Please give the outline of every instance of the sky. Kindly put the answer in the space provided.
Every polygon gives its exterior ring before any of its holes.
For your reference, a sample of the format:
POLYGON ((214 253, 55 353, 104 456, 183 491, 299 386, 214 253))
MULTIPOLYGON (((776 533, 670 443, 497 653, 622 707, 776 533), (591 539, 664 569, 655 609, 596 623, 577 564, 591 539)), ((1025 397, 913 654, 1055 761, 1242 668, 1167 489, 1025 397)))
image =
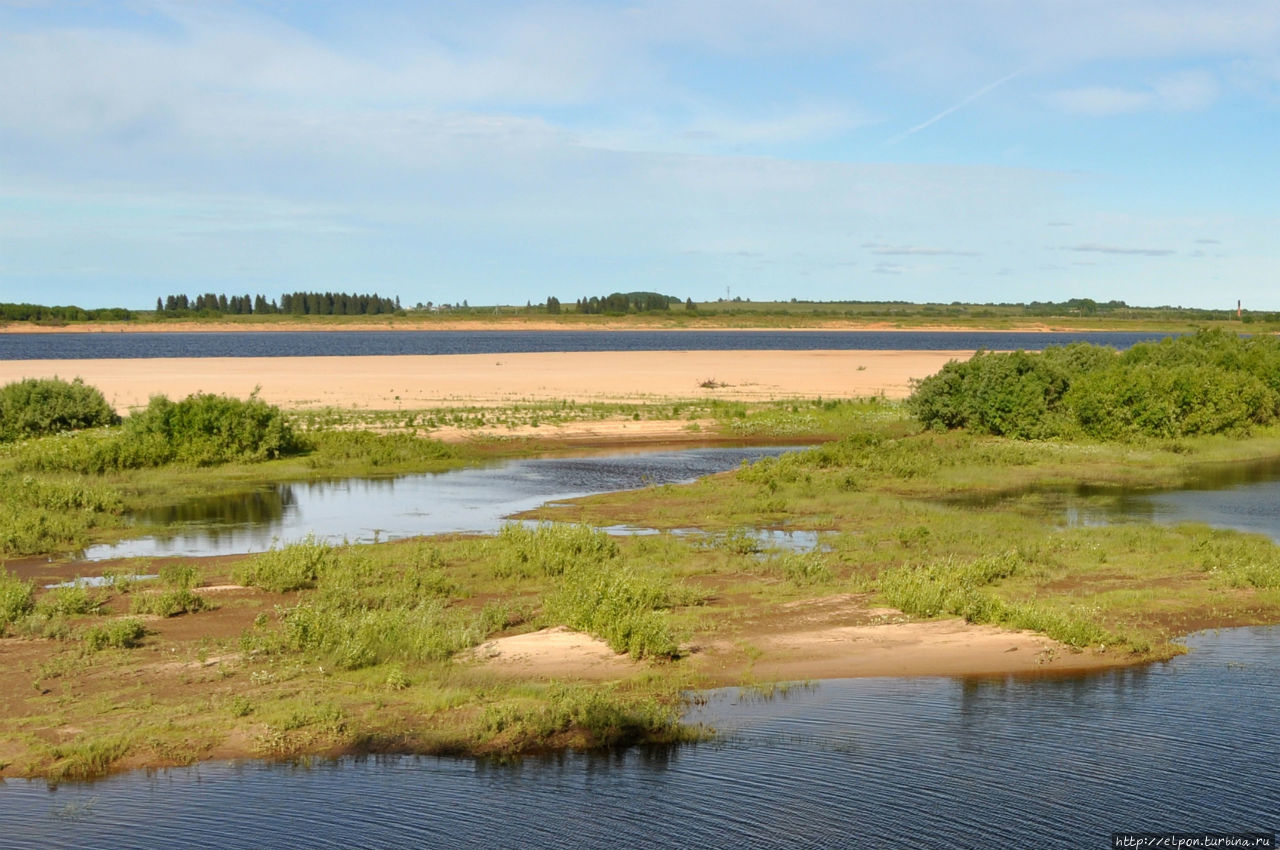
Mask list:
POLYGON ((413 303, 518 304, 642 289, 695 298, 1011 302, 1081 298, 1142 304, 1280 310, 1280 5, 1273 0, 708 0, 409 2, 0 0, 0 301, 152 308, 158 296, 181 293, 377 292, 413 303))

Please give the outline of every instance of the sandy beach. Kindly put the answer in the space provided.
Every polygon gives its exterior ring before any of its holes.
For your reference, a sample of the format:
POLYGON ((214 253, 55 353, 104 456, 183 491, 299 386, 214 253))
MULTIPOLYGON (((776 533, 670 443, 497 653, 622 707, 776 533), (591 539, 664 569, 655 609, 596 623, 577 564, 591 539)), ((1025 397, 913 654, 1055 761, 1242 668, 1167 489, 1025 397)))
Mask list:
POLYGON ((258 387, 263 400, 289 408, 337 407, 380 410, 413 409, 458 405, 500 405, 514 402, 556 400, 628 402, 682 399, 764 400, 782 398, 846 398, 881 394, 894 400, 909 394, 911 379, 930 376, 951 359, 970 357, 970 351, 688 351, 680 352, 603 352, 333 357, 121 359, 113 360, 0 360, 0 384, 31 377, 79 378, 100 389, 121 414, 146 402, 155 393, 179 399, 197 391, 246 397, 258 387))

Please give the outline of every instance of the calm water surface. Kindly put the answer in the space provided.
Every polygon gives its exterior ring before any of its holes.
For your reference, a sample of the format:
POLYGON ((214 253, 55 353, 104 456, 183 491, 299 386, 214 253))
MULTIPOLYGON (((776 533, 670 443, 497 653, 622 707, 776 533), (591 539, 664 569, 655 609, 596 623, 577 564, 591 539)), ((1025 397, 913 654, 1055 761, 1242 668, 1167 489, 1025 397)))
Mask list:
POLYGON ((1073 494, 1065 495, 1067 522, 1075 524, 1096 524, 1131 521, 1164 523, 1199 522, 1217 527, 1267 535, 1280 543, 1280 458, 1258 462, 1205 466, 1185 488, 1166 491, 1119 490, 1112 492, 1095 488, 1083 488, 1073 494))
POLYGON ((135 773, 49 792, 43 783, 11 781, 0 787, 0 847, 551 847, 730 847, 1105 848, 1113 830, 1277 830, 1280 821, 1280 631, 1273 629, 1231 629, 1192 637, 1193 652, 1166 664, 1073 678, 831 680, 768 702, 718 691, 690 719, 707 721, 723 732, 716 744, 605 755, 572 754, 509 765, 419 757, 347 759, 304 768, 255 762, 209 764, 151 774, 135 773))
POLYGON ((497 532, 505 517, 551 502, 600 493, 687 481, 738 467, 742 462, 781 454, 797 447, 739 447, 693 449, 586 457, 521 459, 489 466, 379 479, 354 479, 273 486, 243 494, 191 501, 135 516, 137 522, 169 525, 172 533, 91 547, 83 555, 89 560, 123 557, 199 556, 266 551, 276 542, 292 542, 311 534, 329 542, 368 542, 451 532, 497 532))
POLYGON ((347 331, 265 332, 0 334, 0 360, 203 357, 333 356, 625 351, 754 350, 1031 350, 1083 340, 1124 350, 1141 341, 1160 339, 1168 334, 1121 332, 1022 333, 983 331, 937 332, 891 331, 471 331, 347 331))

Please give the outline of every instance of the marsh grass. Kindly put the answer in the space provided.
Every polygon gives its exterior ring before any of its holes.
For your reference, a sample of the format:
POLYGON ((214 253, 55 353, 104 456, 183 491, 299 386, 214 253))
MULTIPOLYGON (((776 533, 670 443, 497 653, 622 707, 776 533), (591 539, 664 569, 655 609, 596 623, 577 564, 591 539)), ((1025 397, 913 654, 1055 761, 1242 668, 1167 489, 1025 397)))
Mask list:
POLYGON ((889 604, 907 613, 927 617, 955 614, 973 623, 992 624, 1040 632, 1071 646, 1082 647, 1122 643, 1122 639, 1095 622, 1088 610, 1078 606, 1064 609, 1040 604, 1006 600, 992 590, 992 586, 1025 570, 1026 561, 1015 551, 964 561, 949 559, 918 566, 904 566, 883 571, 878 582, 879 592, 889 604))
POLYGON ((129 753, 132 744, 128 736, 107 736, 99 738, 84 739, 48 748, 47 757, 51 762, 45 773, 46 779, 52 788, 64 781, 81 781, 95 779, 108 773, 112 767, 129 753))
POLYGON ((674 694, 665 698, 641 691, 630 691, 617 685, 589 686, 554 683, 534 691, 532 699, 510 700, 487 706, 476 724, 475 735, 483 744, 486 751, 497 754, 517 754, 542 750, 554 745, 558 737, 574 737, 579 748, 589 749, 624 746, 642 741, 672 743, 703 739, 705 731, 680 725, 679 700, 674 694))
POLYGON ((421 662, 446 659, 460 650, 479 644, 491 634, 519 619, 506 604, 491 604, 479 610, 451 608, 439 600, 427 600, 413 607, 350 610, 327 605, 320 601, 308 601, 282 612, 281 626, 278 630, 247 635, 242 645, 249 650, 290 651, 323 655, 341 669, 354 670, 392 660, 421 662))

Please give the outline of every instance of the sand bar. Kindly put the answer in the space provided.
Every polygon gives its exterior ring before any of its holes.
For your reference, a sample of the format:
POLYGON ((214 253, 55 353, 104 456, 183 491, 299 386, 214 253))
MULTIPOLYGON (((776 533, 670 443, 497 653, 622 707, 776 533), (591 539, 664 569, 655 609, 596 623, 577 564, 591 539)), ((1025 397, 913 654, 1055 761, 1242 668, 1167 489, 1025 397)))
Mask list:
POLYGON ((764 400, 782 398, 844 398, 882 394, 889 399, 907 396, 911 379, 932 375, 950 360, 968 358, 972 351, 840 351, 748 351, 596 352, 331 357, 20 360, 0 361, 0 384, 31 377, 80 378, 99 389, 121 413, 145 403, 155 393, 179 399, 197 391, 246 397, 258 386, 263 400, 289 408, 417 409, 453 405, 499 405, 522 401, 557 400, 631 402, 683 399, 764 400))

